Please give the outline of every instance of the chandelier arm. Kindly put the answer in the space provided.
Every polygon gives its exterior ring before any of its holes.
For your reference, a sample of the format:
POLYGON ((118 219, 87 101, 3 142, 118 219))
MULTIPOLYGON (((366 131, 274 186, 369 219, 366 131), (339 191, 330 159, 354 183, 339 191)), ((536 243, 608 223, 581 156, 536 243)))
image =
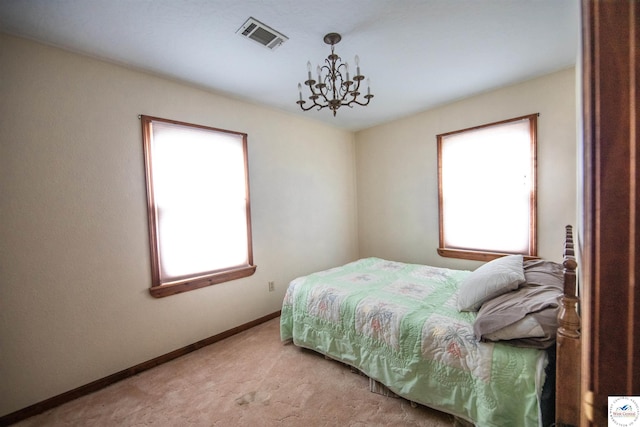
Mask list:
MULTIPOLYGON (((346 80, 343 80, 340 85, 341 89, 344 93, 342 96, 342 99, 345 99, 347 95, 351 94, 352 90, 350 90, 351 85, 355 84, 354 83, 353 81, 349 79, 348 66, 345 64, 341 64, 338 68, 343 67, 346 71, 346 80)), ((342 77, 342 73, 340 73, 341 79, 342 77)))
POLYGON ((327 105, 323 105, 317 102, 316 99, 311 99, 311 97, 309 97, 311 100, 312 104, 308 107, 305 108, 303 105, 307 101, 297 101, 303 111, 307 111, 312 109, 316 107, 318 107, 318 111, 319 110, 323 108, 328 106, 327 105))
POLYGON ((357 97, 360 93, 356 91, 352 92, 353 99, 343 105, 346 105, 350 107, 354 106, 351 104, 357 104, 361 106, 365 106, 369 104, 370 100, 373 96, 374 95, 366 95, 363 97, 367 100, 365 101, 367 102, 363 101, 357 97))
MULTIPOLYGON (((311 84, 307 86, 309 86, 309 90, 311 91, 311 95, 314 96, 320 96, 322 95, 322 91, 317 88, 317 84, 315 88, 319 90, 316 92, 313 87, 313 84, 311 84)), ((308 98, 311 99, 311 97, 308 98)), ((315 84, 315 81, 314 82, 315 84)))
POLYGON ((359 105, 361 106, 365 106, 369 104, 371 98, 373 98, 373 95, 370 95, 365 103, 360 102, 356 100, 352 100, 347 104, 344 105, 352 106, 350 104, 354 103, 359 105))
MULTIPOLYGON (((308 81, 304 83, 308 85, 312 95, 313 96, 307 97, 311 100, 312 104, 306 109, 301 106, 303 111, 307 111, 313 108, 318 107, 318 111, 328 106, 317 102, 317 99, 321 97, 327 99, 325 94, 321 87, 316 86, 317 92, 314 89, 314 85, 312 84, 316 82, 312 80, 308 80, 308 81)), ((322 82, 318 82, 319 85, 322 82)))
POLYGON ((360 95, 359 89, 360 87, 360 83, 362 79, 359 79, 355 78, 355 88, 354 86, 353 90, 349 91, 348 92, 349 95, 353 96, 353 100, 356 100, 358 95, 360 95))
POLYGON ((303 111, 308 111, 315 107, 315 106, 317 106, 312 104, 312 105, 306 108, 303 105, 304 101, 302 104, 299 100, 297 103, 298 103, 303 111))
POLYGON ((322 108, 321 104, 318 104, 316 100, 319 95, 314 91, 313 86, 313 80, 309 80, 305 82, 305 85, 309 86, 309 88, 313 96, 307 97, 311 100, 312 104, 308 107, 304 107, 303 104, 307 102, 303 100, 302 99, 298 101, 297 102, 303 111, 308 111, 316 107, 318 107, 322 108))

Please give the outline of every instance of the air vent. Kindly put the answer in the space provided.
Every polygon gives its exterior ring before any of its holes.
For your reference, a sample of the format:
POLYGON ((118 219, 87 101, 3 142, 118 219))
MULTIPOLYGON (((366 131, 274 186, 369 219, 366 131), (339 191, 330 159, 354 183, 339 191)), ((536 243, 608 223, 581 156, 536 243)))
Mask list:
POLYGON ((272 50, 273 50, 289 39, 287 37, 262 23, 251 17, 235 32, 238 34, 252 40, 272 50))

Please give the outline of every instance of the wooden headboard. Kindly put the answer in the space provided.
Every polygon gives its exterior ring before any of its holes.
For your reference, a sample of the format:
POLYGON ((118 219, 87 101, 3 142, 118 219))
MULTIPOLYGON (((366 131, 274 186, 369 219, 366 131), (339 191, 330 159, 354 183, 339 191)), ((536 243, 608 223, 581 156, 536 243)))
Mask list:
POLYGON ((564 269, 564 292, 560 299, 561 305, 558 317, 559 325, 557 333, 556 374, 556 426, 576 426, 580 424, 580 407, 581 395, 580 391, 581 349, 580 318, 578 312, 578 306, 579 300, 576 289, 576 275, 577 263, 575 257, 572 226, 567 225, 566 230, 563 265, 564 269))

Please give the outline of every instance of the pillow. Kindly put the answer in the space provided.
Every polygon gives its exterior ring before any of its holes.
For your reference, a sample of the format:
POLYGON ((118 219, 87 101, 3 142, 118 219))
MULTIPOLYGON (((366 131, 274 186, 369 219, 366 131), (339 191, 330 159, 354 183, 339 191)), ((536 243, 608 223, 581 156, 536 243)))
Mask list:
POLYGON ((527 315, 521 319, 505 327, 494 332, 485 334, 484 337, 486 341, 494 341, 509 340, 527 337, 533 337, 537 338, 544 337, 545 333, 539 322, 537 321, 535 317, 531 315, 527 315))
POLYGON ((461 282, 458 293, 457 305, 458 311, 477 311, 483 303, 500 295, 515 289, 525 281, 523 266, 523 255, 509 255, 491 261, 481 266, 470 274, 461 282))
POLYGON ((557 316, 560 304, 558 299, 563 291, 563 269, 562 265, 549 261, 539 260, 524 262, 524 271, 526 283, 516 290, 501 295, 483 304, 479 311, 474 324, 474 332, 477 339, 484 341, 505 341, 517 347, 548 348, 555 342, 557 327, 557 316))

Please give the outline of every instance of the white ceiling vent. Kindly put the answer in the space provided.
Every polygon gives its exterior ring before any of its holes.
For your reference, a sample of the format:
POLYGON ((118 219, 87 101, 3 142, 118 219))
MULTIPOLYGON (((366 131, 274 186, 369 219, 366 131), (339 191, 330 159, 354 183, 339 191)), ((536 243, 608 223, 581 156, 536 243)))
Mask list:
POLYGON ((257 42, 266 47, 273 50, 289 39, 285 36, 253 18, 251 17, 235 32, 243 36, 257 42))

